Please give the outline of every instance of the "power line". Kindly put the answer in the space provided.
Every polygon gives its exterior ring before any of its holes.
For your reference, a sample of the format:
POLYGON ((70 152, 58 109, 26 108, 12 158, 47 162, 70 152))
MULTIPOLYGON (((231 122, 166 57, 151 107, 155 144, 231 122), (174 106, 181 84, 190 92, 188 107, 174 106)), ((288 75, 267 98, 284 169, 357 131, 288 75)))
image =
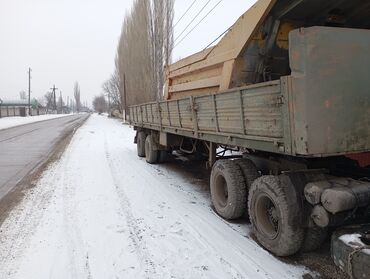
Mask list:
POLYGON ((185 12, 175 24, 173 27, 174 29, 176 26, 183 18, 188 12, 190 10, 197 0, 194 0, 192 3, 185 12))
MULTIPOLYGON (((207 16, 224 0, 220 0, 204 17, 186 34, 173 48, 174 48, 182 42, 197 26, 199 26, 200 23, 204 21, 207 16)), ((226 30, 224 33, 227 32, 226 30)))
POLYGON ((183 30, 175 39, 174 41, 175 43, 180 36, 181 38, 181 36, 188 28, 201 13, 206 7, 210 2, 212 0, 208 0, 208 1, 200 10, 196 15, 190 22, 183 30))
POLYGON ((230 27, 222 33, 215 39, 204 48, 204 50, 208 48, 210 46, 225 34, 229 31, 231 30, 232 26, 230 27))

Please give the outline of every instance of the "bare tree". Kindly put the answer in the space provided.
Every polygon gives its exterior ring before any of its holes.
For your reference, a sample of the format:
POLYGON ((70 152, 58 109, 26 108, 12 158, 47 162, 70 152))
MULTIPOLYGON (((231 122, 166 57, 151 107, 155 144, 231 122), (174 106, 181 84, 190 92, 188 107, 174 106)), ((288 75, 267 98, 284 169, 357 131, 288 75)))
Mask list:
POLYGON ((164 61, 166 67, 172 63, 172 53, 174 46, 174 28, 173 24, 174 16, 174 0, 165 0, 166 2, 165 16, 164 23, 164 61))
POLYGON ((115 71, 108 80, 105 81, 102 86, 103 91, 108 97, 111 101, 111 106, 113 109, 117 109, 121 114, 123 111, 121 94, 120 93, 120 83, 119 76, 117 71, 115 71))
POLYGON ((93 102, 93 106, 94 110, 100 114, 106 111, 107 111, 107 103, 104 95, 102 95, 94 97, 93 102))
POLYGON ((50 112, 49 111, 49 110, 53 110, 54 104, 54 97, 52 92, 47 92, 44 96, 46 109, 46 113, 50 112))
POLYGON ((173 43, 173 10, 174 0, 135 0, 133 6, 131 13, 126 15, 122 27, 121 34, 117 50, 116 65, 120 83, 119 89, 122 100, 125 93, 127 105, 163 99, 164 71, 164 67, 171 62, 173 43))
POLYGON ((45 106, 45 98, 43 97, 38 97, 36 100, 39 105, 44 106, 45 106))
POLYGON ((74 85, 74 94, 76 109, 77 112, 80 112, 81 107, 80 92, 80 87, 78 82, 76 81, 74 85))
POLYGON ((152 36, 152 54, 154 81, 156 88, 157 100, 161 100, 163 97, 163 89, 165 77, 164 74, 164 67, 168 65, 171 61, 172 52, 173 46, 173 28, 174 6, 174 0, 163 0, 161 1, 152 1, 152 11, 151 15, 152 19, 152 24, 151 28, 152 36))
POLYGON ((61 93, 60 93, 57 104, 57 109, 58 113, 63 113, 63 108, 65 105, 63 98, 61 93))

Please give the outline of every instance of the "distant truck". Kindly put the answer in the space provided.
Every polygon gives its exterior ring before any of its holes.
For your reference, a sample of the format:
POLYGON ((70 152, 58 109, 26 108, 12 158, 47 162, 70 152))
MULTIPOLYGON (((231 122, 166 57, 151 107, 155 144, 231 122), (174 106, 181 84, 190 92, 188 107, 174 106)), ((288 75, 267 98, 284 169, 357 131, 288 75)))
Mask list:
POLYGON ((248 213, 256 237, 261 245, 278 256, 289 256, 300 250, 313 250, 320 246, 325 238, 329 227, 370 221, 370 166, 370 129, 370 1, 356 0, 259 0, 253 7, 240 17, 218 44, 168 66, 164 101, 136 105, 129 108, 129 121, 136 131, 137 154, 151 164, 160 162, 161 154, 178 149, 184 153, 197 153, 206 154, 211 172, 210 186, 212 203, 216 212, 225 219, 239 218, 248 213), (223 156, 227 149, 236 149, 243 155, 238 158, 223 156))

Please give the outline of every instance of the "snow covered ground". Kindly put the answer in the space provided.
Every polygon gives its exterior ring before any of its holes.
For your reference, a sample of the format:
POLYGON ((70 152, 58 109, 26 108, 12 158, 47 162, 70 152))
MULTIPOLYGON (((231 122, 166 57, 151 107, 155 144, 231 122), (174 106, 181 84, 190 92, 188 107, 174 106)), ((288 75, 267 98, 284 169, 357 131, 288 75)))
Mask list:
POLYGON ((275 278, 300 278, 309 271, 301 267, 285 264, 268 253, 251 239, 249 225, 228 223, 215 214, 209 206, 209 193, 196 187, 189 178, 179 172, 174 172, 166 164, 153 166, 136 156, 136 147, 133 143, 134 132, 127 126, 104 116, 93 115, 76 133, 60 161, 51 165, 34 188, 28 191, 24 200, 11 214, 0 229, 0 278, 187 278, 275 278))
POLYGON ((31 123, 56 118, 68 116, 70 114, 51 114, 47 115, 41 115, 35 116, 21 117, 15 116, 17 117, 8 117, 0 118, 0 130, 3 129, 31 123))

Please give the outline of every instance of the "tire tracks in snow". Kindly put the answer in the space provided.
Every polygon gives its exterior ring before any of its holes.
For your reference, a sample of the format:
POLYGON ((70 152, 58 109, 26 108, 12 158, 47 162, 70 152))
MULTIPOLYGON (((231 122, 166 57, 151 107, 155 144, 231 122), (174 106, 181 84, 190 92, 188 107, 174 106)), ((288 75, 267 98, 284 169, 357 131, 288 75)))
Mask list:
POLYGON ((141 235, 142 234, 142 230, 137 220, 132 213, 131 204, 124 191, 123 186, 115 173, 114 164, 109 153, 107 143, 107 139, 108 138, 104 137, 104 146, 106 158, 108 163, 112 179, 117 192, 120 199, 120 204, 122 211, 125 216, 130 235, 129 237, 131 240, 134 247, 135 251, 138 256, 140 262, 144 269, 147 278, 153 278, 153 275, 157 274, 155 263, 151 260, 152 257, 149 253, 145 241, 141 235))
MULTIPOLYGON (((175 209, 176 220, 181 221, 177 224, 181 224, 182 228, 185 228, 187 233, 203 247, 202 255, 206 258, 208 251, 215 255, 216 255, 219 260, 219 264, 224 267, 224 272, 227 273, 230 278, 239 279, 243 278, 243 272, 235 265, 230 262, 220 254, 218 250, 207 237, 204 236, 201 231, 194 227, 194 225, 184 216, 175 209)), ((142 238, 136 236, 141 234, 141 230, 138 226, 136 221, 131 212, 131 206, 128 198, 124 191, 119 179, 117 176, 114 161, 112 160, 108 150, 107 142, 105 139, 105 146, 107 157, 112 175, 114 179, 117 189, 123 201, 123 209, 128 216, 128 218, 130 225, 133 229, 134 241, 140 248, 142 238)), ((145 177, 153 176, 153 171, 160 172, 163 177, 169 180, 173 180, 173 178, 169 177, 156 167, 151 165, 145 165, 149 168, 140 168, 143 172, 149 174, 142 176, 145 177)), ((189 194, 188 200, 197 199, 194 193, 185 190, 179 185, 171 183, 174 189, 182 194, 189 194)), ((192 210, 191 211, 187 206, 185 211, 188 212, 187 216, 191 216, 193 214, 200 218, 207 227, 207 224, 213 227, 209 222, 192 210)), ((156 195, 159 197, 158 201, 168 200, 168 195, 166 198, 161 191, 156 191, 156 195)), ((199 270, 203 270, 202 276, 206 276, 208 268, 207 266, 196 266, 199 270)), ((176 198, 170 190, 163 186, 164 191, 176 201, 176 198)), ((139 167, 133 169, 139 169, 140 163, 143 163, 135 158, 138 161, 132 161, 134 165, 139 167)), ((154 267, 154 263, 150 261, 152 266, 154 267)), ((147 250, 146 245, 144 249, 147 250)), ((129 161, 131 158, 127 158, 129 161)))
MULTIPOLYGON (((224 227, 214 223, 202 214, 198 212, 198 207, 193 208, 191 202, 195 196, 197 201, 200 196, 194 194, 190 189, 189 191, 183 187, 171 176, 171 172, 164 172, 162 167, 154 166, 146 164, 145 168, 140 165, 144 163, 133 154, 133 158, 125 158, 133 164, 132 170, 139 169, 143 170, 142 177, 147 177, 154 176, 153 172, 161 172, 161 177, 173 183, 169 183, 172 187, 168 186, 161 179, 157 179, 159 183, 154 183, 154 181, 148 181, 148 184, 155 184, 162 189, 154 192, 158 200, 166 200, 177 201, 178 199, 176 192, 180 194, 189 194, 185 199, 190 203, 184 203, 184 200, 180 200, 174 207, 172 202, 172 207, 176 208, 174 212, 175 216, 171 216, 180 222, 182 228, 205 249, 212 253, 214 257, 218 259, 219 265, 223 266, 223 271, 231 278, 238 279, 245 278, 246 274, 253 278, 268 278, 272 279, 276 278, 263 263, 261 263, 259 258, 255 258, 248 255, 248 251, 243 250, 239 245, 238 240, 229 240, 227 250, 223 249, 219 244, 224 242, 223 236, 224 227), (243 266, 244 258, 249 260, 249 267, 243 266), (204 233, 208 231, 215 239, 204 233), (227 255, 224 253, 228 250, 232 251, 227 255), (240 260, 235 261, 236 254, 240 260), (182 212, 187 212, 184 216, 182 212), (230 262, 230 258, 234 260, 230 262), (198 222, 193 222, 198 219, 198 222)), ((209 203, 201 201, 202 207, 207 207, 207 211, 211 211, 212 215, 224 224, 241 238, 246 237, 238 231, 211 210, 209 203)), ((270 257, 268 253, 258 246, 254 241, 250 240, 249 249, 254 251, 258 251, 258 254, 270 257)), ((203 194, 201 200, 206 199, 203 194)))
MULTIPOLYGON (((85 245, 78 225, 79 223, 77 219, 78 214, 75 214, 78 210, 76 202, 74 199, 76 196, 76 187, 69 177, 75 177, 69 173, 70 158, 73 151, 68 149, 69 154, 66 154, 62 160, 62 170, 60 180, 60 187, 62 187, 63 207, 63 223, 67 237, 66 239, 67 243, 71 272, 74 278, 78 278, 80 269, 77 261, 81 260, 80 266, 83 267, 84 277, 89 279, 92 278, 89 261, 89 253, 84 251, 85 245), (80 255, 77 255, 78 251, 80 255)), ((74 169, 73 172, 79 172, 79 169, 74 169)), ((76 142, 79 138, 75 138, 76 142)))

